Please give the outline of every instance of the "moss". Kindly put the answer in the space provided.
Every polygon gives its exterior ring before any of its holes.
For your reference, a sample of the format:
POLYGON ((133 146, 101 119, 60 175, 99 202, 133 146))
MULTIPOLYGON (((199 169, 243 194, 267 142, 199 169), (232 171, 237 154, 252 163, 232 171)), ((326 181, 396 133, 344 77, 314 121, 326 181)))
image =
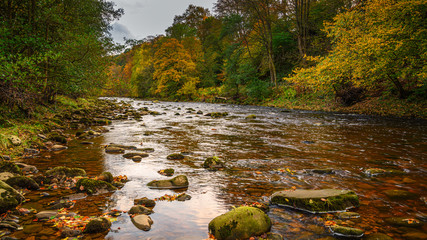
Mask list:
POLYGON ((18 192, 13 188, 4 182, 0 180, 0 213, 3 213, 13 209, 21 203, 25 198, 18 192))
POLYGON ((76 184, 76 188, 80 190, 79 191, 85 192, 89 194, 94 194, 98 192, 98 190, 102 189, 106 189, 109 191, 117 190, 116 189, 116 187, 109 183, 104 181, 91 179, 85 178, 78 180, 78 182, 76 184))
POLYGON ((217 157, 215 156, 213 157, 208 158, 204 161, 203 166, 205 168, 209 168, 213 169, 220 168, 224 168, 225 166, 224 162, 223 162, 217 157))
POLYGON ((256 115, 252 114, 245 117, 247 119, 256 119, 256 115))
MULTIPOLYGON (((328 197, 286 197, 286 195, 282 195, 278 194, 273 196, 271 200, 273 204, 279 204, 304 210, 311 212, 329 212, 340 211, 345 210, 352 207, 359 207, 359 200, 357 195, 352 191, 347 191, 343 194, 334 194, 328 197)), ((319 190, 300 190, 301 192, 308 191, 321 191, 319 190)))
POLYGON ((111 222, 108 219, 104 218, 98 218, 90 221, 86 226, 84 230, 84 233, 101 233, 107 231, 108 231, 111 226, 111 222))
POLYGON ((167 156, 167 159, 170 160, 181 160, 185 158, 184 155, 176 153, 175 154, 171 154, 167 156))
POLYGON ((15 163, 8 161, 0 161, 0 172, 8 172, 17 174, 22 175, 22 171, 21 170, 15 163))
POLYGON ((48 176, 62 176, 71 177, 82 176, 86 176, 86 174, 85 170, 78 168, 73 168, 63 167, 59 166, 61 167, 56 167, 52 169, 47 171, 46 174, 48 176))
POLYGON ((175 171, 174 169, 170 168, 167 169, 159 170, 158 173, 165 176, 173 176, 175 171))
POLYGON ((100 180, 110 183, 112 183, 114 179, 113 175, 109 172, 104 172, 97 178, 100 180))
POLYGON ((250 207, 239 207, 231 211, 219 216, 212 220, 209 224, 209 232, 214 235, 216 239, 222 240, 241 239, 247 239, 253 236, 257 236, 269 231, 271 227, 271 221, 269 217, 262 211, 256 208, 250 207))
POLYGON ((346 227, 337 225, 329 227, 331 230, 335 235, 349 237, 361 237, 364 235, 364 231, 362 229, 346 227))
POLYGON ((28 177, 22 176, 18 176, 7 179, 5 182, 12 187, 26 188, 27 189, 35 190, 39 189, 40 186, 32 179, 28 177))

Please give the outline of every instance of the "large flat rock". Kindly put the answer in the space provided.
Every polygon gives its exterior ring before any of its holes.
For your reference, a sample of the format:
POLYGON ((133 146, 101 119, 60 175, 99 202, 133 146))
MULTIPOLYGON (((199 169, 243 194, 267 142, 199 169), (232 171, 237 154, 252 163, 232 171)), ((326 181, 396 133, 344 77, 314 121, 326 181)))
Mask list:
POLYGON ((306 190, 282 191, 274 193, 271 198, 271 203, 279 205, 293 208, 314 213, 332 212, 343 211, 355 207, 359 207, 359 203, 358 196, 354 192, 349 190, 329 189, 323 189, 319 190, 306 190))

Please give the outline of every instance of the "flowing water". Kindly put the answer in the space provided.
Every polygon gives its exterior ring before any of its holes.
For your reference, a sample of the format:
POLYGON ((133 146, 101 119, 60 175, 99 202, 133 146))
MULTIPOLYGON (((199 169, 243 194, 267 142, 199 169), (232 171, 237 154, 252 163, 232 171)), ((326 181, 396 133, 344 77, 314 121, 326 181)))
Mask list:
MULTIPOLYGON (((147 232, 137 229, 125 213, 113 225, 106 239, 205 239, 208 235, 208 224, 210 220, 237 205, 266 200, 276 191, 295 187, 299 189, 314 189, 333 188, 354 190, 360 198, 361 206, 354 210, 361 215, 360 220, 349 225, 364 229, 367 233, 374 232, 388 233, 395 239, 405 239, 406 233, 425 234, 426 228, 409 228, 389 226, 383 219, 390 217, 417 217, 425 220, 427 213, 426 197, 427 181, 427 125, 425 121, 380 118, 356 115, 283 110, 276 108, 198 103, 162 102, 157 103, 119 98, 130 102, 135 109, 145 107, 164 114, 156 116, 148 115, 141 120, 118 120, 106 128, 111 130, 95 140, 95 145, 81 145, 78 140, 72 141, 67 151, 30 161, 41 170, 56 166, 81 167, 93 176, 107 170, 114 175, 127 175, 130 181, 121 189, 105 197, 104 204, 109 209, 130 210, 135 198, 147 197, 151 199, 178 193, 171 190, 153 190, 145 186, 150 180, 167 179, 156 172, 161 169, 175 168, 175 175, 184 174, 189 177, 190 187, 184 191, 192 196, 191 200, 183 202, 158 201, 151 216, 154 222, 151 230, 147 232), (138 164, 119 155, 106 154, 101 146, 109 143, 121 144, 156 149, 138 164), (208 171, 201 166, 206 157, 217 156, 226 161, 227 170, 214 172, 208 171), (400 189, 418 194, 417 198, 410 200, 390 200, 383 192, 390 189, 400 189), (368 168, 394 169, 404 171, 404 175, 369 177, 363 173, 368 168), (182 152, 186 153, 185 160, 166 160, 167 155, 182 152), (333 168, 335 174, 318 174, 303 170, 333 168), (203 115, 212 112, 229 112, 228 117, 214 118, 203 115), (249 114, 255 114, 257 119, 245 119, 249 114), (200 110, 205 114, 196 114, 200 110)), ((268 214, 273 220, 272 231, 281 234, 287 239, 333 239, 322 223, 331 215, 314 215, 272 206, 268 214)))

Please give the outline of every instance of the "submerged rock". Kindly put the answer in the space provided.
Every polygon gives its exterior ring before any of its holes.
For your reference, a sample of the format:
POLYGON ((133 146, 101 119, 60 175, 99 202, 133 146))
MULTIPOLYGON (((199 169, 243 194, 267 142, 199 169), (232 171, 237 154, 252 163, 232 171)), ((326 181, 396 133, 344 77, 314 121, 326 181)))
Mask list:
POLYGON ((132 207, 128 212, 128 214, 142 214, 149 215, 153 213, 154 213, 154 211, 150 209, 149 208, 142 205, 136 205, 132 207))
POLYGON ((184 175, 180 175, 170 180, 155 180, 148 183, 147 185, 149 188, 168 189, 184 188, 188 187, 189 183, 187 177, 184 175))
POLYGON ((138 199, 136 199, 134 200, 134 204, 137 205, 142 205, 148 208, 154 208, 156 204, 157 203, 153 200, 149 199, 145 197, 142 198, 138 199))
POLYGON ((364 171, 364 173, 369 177, 381 176, 390 175, 402 175, 406 173, 400 170, 390 169, 372 168, 370 168, 364 171))
POLYGON ((31 178, 23 176, 15 176, 17 177, 12 177, 6 180, 5 182, 9 185, 15 188, 21 188, 25 189, 36 190, 40 188, 40 186, 31 178))
POLYGON ((203 164, 203 167, 211 170, 216 170, 225 168, 225 165, 223 161, 221 161, 218 157, 214 156, 215 157, 210 157, 205 160, 203 164))
POLYGON ((387 223, 394 226, 407 227, 420 227, 424 225, 421 221, 415 218, 411 217, 404 218, 402 217, 392 217, 390 218, 386 218, 385 221, 387 223))
POLYGON ((119 148, 129 150, 135 150, 138 148, 134 146, 123 145, 117 144, 110 144, 106 147, 109 148, 119 148))
POLYGON ((316 213, 323 212, 327 212, 342 211, 351 208, 359 206, 359 200, 357 195, 352 191, 347 190, 329 189, 324 189, 320 190, 305 190, 283 191, 277 192, 272 195, 271 199, 271 203, 285 206, 297 209, 316 213))
POLYGON ((86 226, 84 230, 84 233, 101 233, 109 230, 111 226, 111 222, 108 219, 104 218, 98 218, 90 221, 86 226))
POLYGON ((15 208, 16 207, 25 199, 20 193, 6 183, 0 180, 0 213, 4 213, 15 208))
POLYGON ((269 231, 271 227, 271 220, 264 212, 259 209, 251 207, 240 207, 232 210, 213 219, 209 224, 209 233, 213 235, 216 239, 221 240, 247 239, 251 237, 260 235, 269 231))
POLYGON ((69 177, 86 176, 86 171, 80 168, 71 168, 59 166, 47 171, 46 174, 48 176, 58 177, 62 177, 64 176, 69 177))
POLYGON ((354 212, 340 212, 335 215, 340 219, 355 219, 360 218, 360 215, 358 213, 354 212))
POLYGON ((384 194, 390 198, 390 199, 395 200, 402 200, 415 199, 419 197, 418 194, 403 190, 386 190, 388 191, 384 191, 384 194))
POLYGON ((345 237, 359 238, 363 237, 364 233, 364 230, 356 228, 347 227, 336 225, 332 226, 331 225, 330 229, 334 235, 345 237))
POLYGON ((131 219, 133 224, 139 229, 145 231, 149 231, 151 228, 152 223, 153 225, 153 220, 149 216, 141 214, 142 215, 138 215, 132 218, 131 219))
POLYGON ((364 238, 364 240, 392 240, 394 239, 385 234, 381 233, 371 233, 373 234, 366 235, 364 238))
POLYGON ((306 170, 306 172, 314 173, 319 174, 333 174, 335 173, 334 169, 309 169, 311 170, 306 170))
POLYGON ((61 145, 54 145, 49 149, 52 151, 59 151, 67 149, 68 147, 61 145))
POLYGON ((84 178, 77 181, 76 186, 80 191, 85 192, 89 194, 95 194, 100 192, 104 190, 105 191, 111 191, 116 190, 116 187, 109 183, 104 181, 91 179, 85 178, 84 178))
POLYGON ((175 153, 176 154, 171 154, 167 156, 167 159, 170 160, 181 160, 185 158, 185 156, 181 154, 175 153))

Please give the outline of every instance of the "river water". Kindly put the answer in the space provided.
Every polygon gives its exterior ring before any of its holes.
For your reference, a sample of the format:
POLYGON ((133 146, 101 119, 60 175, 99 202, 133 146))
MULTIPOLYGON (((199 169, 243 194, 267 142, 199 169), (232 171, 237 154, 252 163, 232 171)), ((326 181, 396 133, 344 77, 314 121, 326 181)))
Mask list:
MULTIPOLYGON (((406 233, 425 234, 426 228, 406 228, 389 226, 384 220, 389 217, 416 217, 425 219, 427 212, 426 198, 427 180, 427 125, 425 121, 405 120, 354 115, 300 111, 289 111, 277 108, 199 103, 159 102, 119 99, 130 102, 135 109, 146 107, 163 114, 157 116, 145 115, 141 121, 131 120, 117 120, 107 127, 110 131, 95 140, 93 145, 81 145, 78 140, 71 141, 68 150, 45 159, 39 159, 32 163, 42 170, 55 166, 82 167, 92 176, 108 170, 114 175, 127 175, 130 181, 124 187, 105 199, 106 209, 130 210, 135 198, 147 197, 151 199, 178 193, 171 190, 153 190, 145 186, 150 180, 167 179, 156 172, 161 169, 175 168, 175 175, 183 174, 189 177, 190 187, 184 191, 192 196, 191 200, 183 202, 158 201, 151 218, 155 222, 148 233, 137 229, 125 213, 112 225, 112 230, 105 239, 206 239, 208 235, 208 224, 210 220, 237 205, 266 200, 276 191, 294 187, 298 189, 314 189, 333 188, 354 190, 360 198, 361 206, 354 210, 361 215, 360 221, 348 225, 364 229, 367 233, 378 232, 387 233, 395 239, 405 239, 406 233), (109 143, 122 144, 156 149, 138 164, 119 155, 106 154, 101 146, 109 143), (227 171, 208 171, 201 166, 206 157, 217 156, 226 161, 227 171), (417 198, 410 200, 391 200, 383 192, 390 189, 406 190, 418 194, 417 198), (368 168, 391 169, 405 171, 404 175, 369 177, 363 173, 368 168), (186 152, 185 160, 166 160, 168 154, 186 152), (318 174, 305 170, 332 168, 335 174, 318 174), (229 112, 228 117, 214 118, 203 115, 211 112, 229 112), (245 119, 250 114, 256 115, 256 119, 245 119), (205 114, 196 114, 200 110, 205 114)), ((322 222, 331 215, 315 215, 272 206, 268 214, 273 220, 272 231, 281 234, 287 239, 334 239, 322 222)))

